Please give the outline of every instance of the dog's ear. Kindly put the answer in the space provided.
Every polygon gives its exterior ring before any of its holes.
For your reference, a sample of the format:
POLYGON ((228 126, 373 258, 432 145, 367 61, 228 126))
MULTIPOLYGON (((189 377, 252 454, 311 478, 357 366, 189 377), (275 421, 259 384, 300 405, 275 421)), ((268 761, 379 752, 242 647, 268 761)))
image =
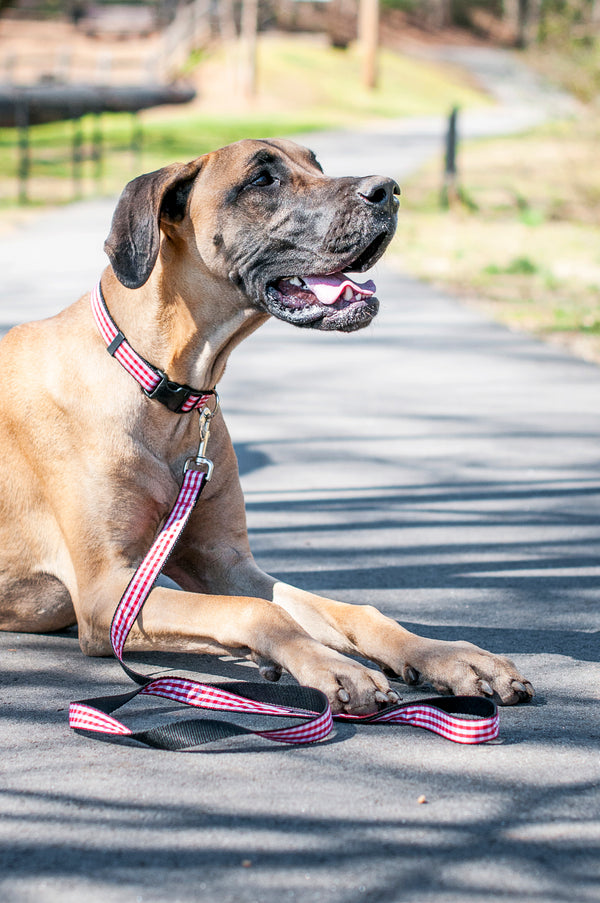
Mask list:
POLYGON ((189 196, 195 179, 202 166, 202 157, 187 164, 174 164, 154 172, 142 175, 128 183, 119 199, 112 220, 111 230, 104 246, 116 276, 125 287, 135 289, 145 284, 154 268, 160 247, 160 220, 164 219, 174 223, 182 220, 185 213, 189 196))

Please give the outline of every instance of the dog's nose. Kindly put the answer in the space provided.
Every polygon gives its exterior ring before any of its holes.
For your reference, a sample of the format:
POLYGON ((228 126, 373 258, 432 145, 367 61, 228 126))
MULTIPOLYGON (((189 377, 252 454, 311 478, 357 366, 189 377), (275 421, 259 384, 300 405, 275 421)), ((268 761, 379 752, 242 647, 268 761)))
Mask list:
POLYGON ((367 203, 376 207, 385 212, 394 213, 397 211, 399 204, 398 197, 401 193, 400 188, 395 180, 378 176, 371 176, 360 180, 357 190, 358 195, 367 203))

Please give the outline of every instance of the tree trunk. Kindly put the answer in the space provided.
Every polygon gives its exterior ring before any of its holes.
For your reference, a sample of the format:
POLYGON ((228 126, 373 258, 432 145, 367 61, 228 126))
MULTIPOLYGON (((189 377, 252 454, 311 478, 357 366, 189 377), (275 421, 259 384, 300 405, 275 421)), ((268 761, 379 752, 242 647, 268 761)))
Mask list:
POLYGON ((258 20, 258 0, 243 0, 242 7, 241 30, 242 58, 242 79, 243 91, 247 98, 252 98, 256 95, 257 81, 257 42, 258 20))
POLYGON ((516 36, 518 34, 519 24, 519 0, 503 0, 503 17, 505 22, 509 25, 516 36))
POLYGON ((234 14, 233 0, 220 0, 218 8, 219 27, 221 38, 225 43, 232 44, 237 38, 237 32, 234 14))
POLYGON ((518 5, 518 19, 517 46, 524 48, 537 38, 540 24, 542 5, 542 0, 519 0, 518 5))
POLYGON ((425 27, 432 30, 440 30, 452 24, 452 7, 451 0, 421 0, 420 8, 422 21, 425 27))
POLYGON ((378 79, 378 61, 379 29, 379 0, 360 0, 360 9, 359 22, 360 32, 359 37, 363 61, 362 79, 365 87, 372 90, 376 88, 378 79))

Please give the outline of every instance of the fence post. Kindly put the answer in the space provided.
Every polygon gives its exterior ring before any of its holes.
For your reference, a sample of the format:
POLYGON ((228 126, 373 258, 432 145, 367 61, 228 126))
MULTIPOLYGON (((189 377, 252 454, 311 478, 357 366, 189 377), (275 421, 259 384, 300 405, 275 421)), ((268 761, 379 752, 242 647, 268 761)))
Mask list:
POLYGON ((16 117, 18 137, 19 160, 18 167, 18 179, 19 183, 18 196, 19 204, 26 205, 29 199, 28 194, 28 181, 30 174, 31 163, 30 148, 29 115, 29 103, 26 97, 23 97, 18 100, 16 107, 16 117))
POLYGON ((136 113, 132 113, 132 126, 130 147, 133 158, 134 168, 136 172, 140 171, 142 167, 143 135, 143 130, 141 121, 139 115, 136 113))
POLYGON ((445 157, 444 178, 441 196, 441 206, 447 208, 451 203, 455 202, 458 196, 457 183, 457 159, 458 139, 457 130, 458 108, 454 107, 449 115, 448 124, 445 141, 445 157))
POLYGON ((72 170, 74 197, 79 200, 82 196, 82 148, 83 142, 82 119, 81 117, 72 119, 72 170))
POLYGON ((92 140, 92 158, 94 162, 94 174, 96 185, 96 190, 98 194, 102 194, 103 186, 104 164, 103 132, 102 123, 102 114, 97 112, 94 116, 94 122, 92 140))

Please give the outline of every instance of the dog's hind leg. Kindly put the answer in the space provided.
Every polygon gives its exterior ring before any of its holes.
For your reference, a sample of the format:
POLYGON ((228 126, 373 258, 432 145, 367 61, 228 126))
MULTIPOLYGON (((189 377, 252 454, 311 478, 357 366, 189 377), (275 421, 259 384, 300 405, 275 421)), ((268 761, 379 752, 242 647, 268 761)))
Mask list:
POLYGON ((16 632, 29 632, 40 633, 59 630, 77 623, 70 593, 64 584, 57 577, 47 573, 35 573, 20 578, 12 577, 0 578, 0 630, 16 632))

